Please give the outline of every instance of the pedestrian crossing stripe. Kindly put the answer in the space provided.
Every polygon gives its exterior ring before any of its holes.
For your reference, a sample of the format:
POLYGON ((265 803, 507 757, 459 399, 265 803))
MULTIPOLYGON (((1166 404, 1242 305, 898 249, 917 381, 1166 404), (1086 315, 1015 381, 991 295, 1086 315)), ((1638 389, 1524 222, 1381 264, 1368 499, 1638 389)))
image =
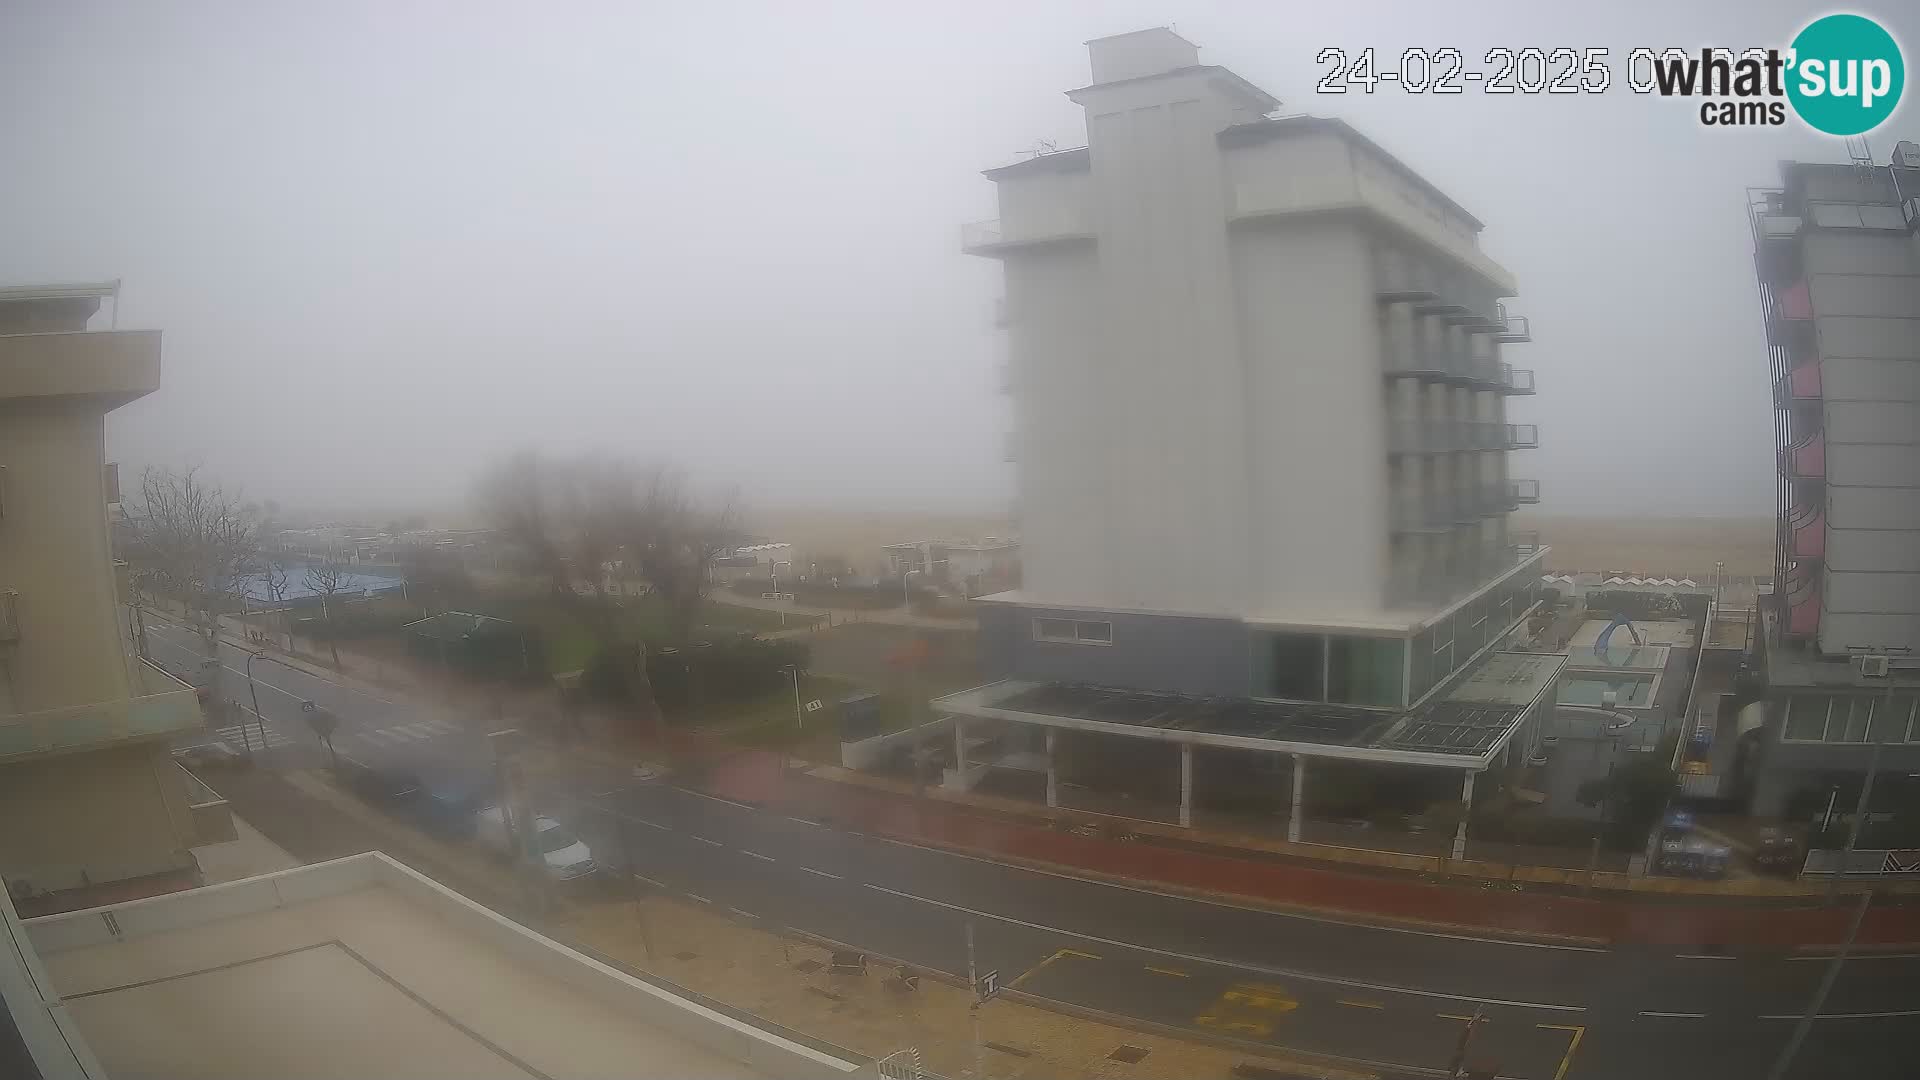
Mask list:
POLYGON ((455 733, 459 730, 456 726, 438 719, 399 724, 384 728, 377 728, 355 731, 350 734, 379 742, 392 744, 422 741, 442 735, 455 733))

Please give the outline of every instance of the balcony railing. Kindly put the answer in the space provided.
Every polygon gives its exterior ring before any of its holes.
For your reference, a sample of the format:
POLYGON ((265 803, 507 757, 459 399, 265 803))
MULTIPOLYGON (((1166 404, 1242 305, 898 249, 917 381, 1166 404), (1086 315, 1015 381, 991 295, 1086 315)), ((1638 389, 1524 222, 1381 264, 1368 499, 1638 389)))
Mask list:
POLYGON ((1539 482, 1534 479, 1513 479, 1508 481, 1506 499, 1510 504, 1538 504, 1540 495, 1539 482))
POLYGON ((1002 243, 1004 239, 1000 219, 982 220, 961 225, 961 245, 964 250, 994 246, 1002 243))
POLYGON ((1512 395, 1535 395, 1535 375, 1532 369, 1519 369, 1510 364, 1501 363, 1500 368, 1500 389, 1505 393, 1512 395))
POLYGON ((1503 343, 1522 343, 1531 341, 1529 320, 1524 316, 1509 314, 1503 303, 1496 305, 1496 320, 1502 328, 1494 334, 1494 340, 1503 343))
POLYGON ((1530 530, 1518 530, 1507 533, 1507 547, 1516 559, 1531 556, 1541 549, 1538 532, 1530 530))
POLYGON ((144 694, 129 698, 86 705, 27 713, 0 715, 0 758, 82 749, 125 740, 169 737, 204 727, 204 719, 195 690, 143 659, 136 674, 144 694))
POLYGON ((1530 449, 1539 447, 1537 424, 1506 424, 1505 449, 1530 449))
POLYGON ((1040 224, 1038 228, 1031 225, 1007 227, 1000 218, 963 224, 960 229, 962 251, 976 254, 991 254, 1018 246, 1085 242, 1093 238, 1093 233, 1084 222, 1072 219, 1040 224))

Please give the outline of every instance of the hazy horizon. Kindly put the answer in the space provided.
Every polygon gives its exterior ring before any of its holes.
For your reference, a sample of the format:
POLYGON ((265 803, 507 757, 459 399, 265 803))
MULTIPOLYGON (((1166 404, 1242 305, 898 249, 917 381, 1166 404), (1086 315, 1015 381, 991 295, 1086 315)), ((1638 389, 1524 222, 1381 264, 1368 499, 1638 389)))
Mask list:
MULTIPOLYGON (((163 389, 109 417, 109 452, 126 467, 197 464, 229 486, 292 506, 458 512, 479 469, 512 449, 607 453, 679 463, 706 489, 736 489, 750 505, 1002 511, 1012 496, 992 308, 1000 267, 959 253, 958 225, 994 215, 993 186, 978 174, 1042 144, 1080 145, 1080 112, 1061 92, 1087 82, 1084 39, 1168 22, 1221 63, 1300 110, 1347 119, 1488 223, 1482 247, 1514 274, 1535 338, 1507 358, 1537 371, 1541 393, 1513 410, 1543 433, 1527 464, 1552 515, 1767 516, 1774 510, 1770 397, 1744 208, 1746 186, 1776 183, 1779 158, 1843 159, 1841 145, 1794 127, 1711 133, 1684 106, 1615 91, 1573 98, 1314 93, 1319 48, 1608 46, 1782 43, 1808 16, 1799 4, 1629 5, 1579 10, 1483 3, 1469 22, 1457 10, 1259 9, 1203 3, 988 6, 955 18, 875 4, 803 10, 735 4, 647 11, 610 7, 24 3, 0 13, 0 86, 17 107, 0 119, 11 167, 0 179, 0 282, 123 279, 119 326, 165 330, 163 389)), ((1873 141, 1876 158, 1919 131, 1910 105, 1873 141)), ((1914 16, 1876 13, 1912 42, 1914 16)))

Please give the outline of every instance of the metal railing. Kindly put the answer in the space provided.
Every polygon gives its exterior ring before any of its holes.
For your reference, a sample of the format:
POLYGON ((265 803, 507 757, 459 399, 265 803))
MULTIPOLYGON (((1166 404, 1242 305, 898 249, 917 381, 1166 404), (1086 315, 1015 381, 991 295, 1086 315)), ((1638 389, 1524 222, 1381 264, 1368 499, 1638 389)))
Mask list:
POLYGON ((1539 482, 1534 479, 1510 479, 1507 484, 1506 501, 1511 504, 1533 504, 1539 502, 1539 482))
POLYGON ((1504 449, 1530 449, 1539 447, 1537 424, 1506 424, 1504 449))
POLYGON ((1517 394, 1535 394, 1535 375, 1533 370, 1517 368, 1510 364, 1502 363, 1500 367, 1500 383, 1507 392, 1517 394))

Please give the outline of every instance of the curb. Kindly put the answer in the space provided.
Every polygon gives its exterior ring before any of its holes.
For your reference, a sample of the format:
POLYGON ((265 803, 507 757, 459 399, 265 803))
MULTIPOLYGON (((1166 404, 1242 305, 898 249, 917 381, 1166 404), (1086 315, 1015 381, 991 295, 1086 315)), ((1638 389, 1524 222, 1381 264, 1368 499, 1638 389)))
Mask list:
POLYGON ((1370 915, 1334 908, 1277 902, 1265 897, 1195 888, 1152 879, 1132 878, 1049 861, 1018 856, 892 832, 878 832, 870 834, 939 851, 972 857, 999 864, 1057 874, 1103 884, 1122 885, 1144 891, 1263 910, 1282 915, 1303 916, 1355 926, 1458 934, 1524 943, 1539 943, 1605 949, 1613 943, 1608 938, 1539 931, 1499 931, 1488 926, 1370 915))

